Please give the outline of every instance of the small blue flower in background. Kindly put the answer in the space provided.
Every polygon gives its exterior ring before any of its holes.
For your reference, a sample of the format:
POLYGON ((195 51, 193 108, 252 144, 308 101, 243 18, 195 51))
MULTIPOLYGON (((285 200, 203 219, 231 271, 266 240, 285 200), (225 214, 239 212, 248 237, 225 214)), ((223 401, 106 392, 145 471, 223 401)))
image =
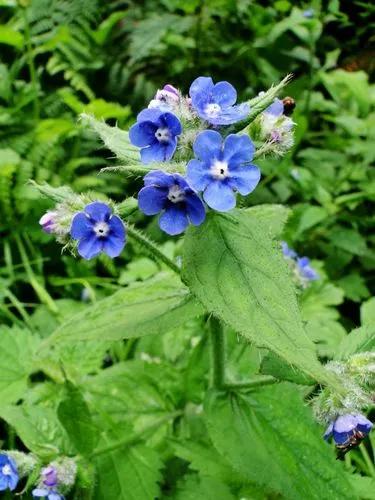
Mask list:
POLYGON ((193 81, 190 87, 189 94, 191 98, 191 103, 200 118, 214 125, 229 125, 245 119, 249 113, 250 109, 249 105, 246 103, 235 105, 237 98, 237 92, 231 84, 225 81, 214 84, 212 78, 208 77, 199 77, 193 81))
POLYGON ((159 162, 169 161, 173 156, 177 146, 177 136, 181 135, 182 129, 181 124, 178 118, 172 113, 156 108, 154 109, 146 109, 137 115, 137 123, 130 128, 129 133, 129 138, 132 144, 141 148, 141 161, 146 164, 154 161, 159 162))
POLYGON ((224 141, 218 132, 211 130, 207 130, 200 133, 194 142, 193 149, 197 159, 190 160, 187 166, 187 179, 192 188, 198 191, 203 191, 203 197, 208 206, 219 211, 228 211, 236 206, 236 190, 242 195, 247 195, 255 189, 260 179, 260 170, 254 165, 250 164, 256 149, 248 135, 229 135, 224 141))
POLYGON ((205 208, 200 198, 193 190, 182 176, 178 174, 169 174, 158 170, 148 173, 144 178, 145 187, 141 189, 138 195, 138 204, 141 211, 147 215, 154 215, 162 211, 159 221, 160 228, 168 234, 175 235, 182 233, 190 223, 196 226, 200 225, 205 219, 205 208))
POLYGON ((82 212, 77 213, 73 218, 70 233, 72 238, 79 241, 78 248, 78 252, 84 259, 90 259, 102 252, 113 258, 118 256, 124 248, 125 244, 126 231, 123 222, 117 215, 113 215, 111 209, 107 204, 100 202, 94 202, 87 205, 82 212))
POLYGON ((311 266, 309 258, 304 256, 300 258, 294 250, 289 247, 285 241, 281 242, 282 250, 283 254, 290 263, 294 273, 297 278, 300 285, 305 288, 310 281, 314 281, 319 279, 319 275, 311 266))
POLYGON ((286 257, 292 258, 293 259, 297 257, 297 253, 292 249, 290 248, 286 242, 282 241, 281 243, 283 254, 286 257))
POLYGON ((0 454, 0 491, 4 491, 8 489, 12 491, 16 488, 19 480, 18 469, 17 471, 17 466, 14 460, 5 454, 0 454))
POLYGON ((305 279, 309 281, 313 281, 319 279, 319 276, 317 272, 311 267, 310 263, 310 259, 307 257, 300 257, 302 258, 297 258, 297 266, 301 276, 305 279))
POLYGON ((42 469, 41 474, 41 482, 38 488, 37 488, 32 491, 32 495, 35 497, 44 497, 50 500, 64 500, 64 496, 60 494, 57 490, 58 481, 57 472, 53 466, 49 466, 42 469))
POLYGON ((372 422, 370 421, 364 416, 360 414, 348 414, 337 417, 328 427, 324 435, 324 439, 328 440, 332 436, 337 445, 345 445, 349 443, 352 438, 363 439, 371 430, 373 426, 372 422))
POLYGON ((315 13, 315 10, 312 8, 307 8, 309 9, 305 9, 302 13, 303 17, 310 19, 314 17, 315 13))

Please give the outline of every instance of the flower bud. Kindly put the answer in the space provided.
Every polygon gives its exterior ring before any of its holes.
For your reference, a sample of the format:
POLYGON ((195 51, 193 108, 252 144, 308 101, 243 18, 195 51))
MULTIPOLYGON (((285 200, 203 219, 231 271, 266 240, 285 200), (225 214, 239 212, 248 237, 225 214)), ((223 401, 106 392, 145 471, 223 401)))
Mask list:
POLYGON ((49 234, 53 232, 54 228, 54 219, 57 215, 56 212, 50 211, 48 211, 40 218, 39 223, 44 231, 49 234))

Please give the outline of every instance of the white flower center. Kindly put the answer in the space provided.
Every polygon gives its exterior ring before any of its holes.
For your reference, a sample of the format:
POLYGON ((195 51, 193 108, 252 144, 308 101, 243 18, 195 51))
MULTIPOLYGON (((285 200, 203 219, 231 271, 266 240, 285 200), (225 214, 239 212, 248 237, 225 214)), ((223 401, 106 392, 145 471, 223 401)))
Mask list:
POLYGON ((11 475, 12 473, 11 467, 7 464, 3 466, 2 470, 2 474, 5 475, 11 475))
POLYGON ((168 142, 170 139, 170 133, 168 128, 158 128, 155 133, 155 135, 156 139, 160 142, 168 142))
POLYGON ((96 236, 101 237, 106 237, 108 234, 110 229, 108 223, 104 222, 99 222, 95 224, 94 228, 93 228, 96 235, 96 236))
POLYGON ((221 110, 221 108, 218 104, 214 103, 207 104, 204 111, 210 117, 217 117, 219 114, 221 110))
POLYGON ((177 185, 174 185, 169 188, 168 196, 167 196, 169 200, 173 203, 177 203, 181 202, 185 200, 185 194, 183 190, 177 185))
POLYGON ((217 160, 216 159, 212 165, 211 164, 210 172, 212 176, 216 179, 222 180, 229 176, 228 166, 227 162, 217 160))

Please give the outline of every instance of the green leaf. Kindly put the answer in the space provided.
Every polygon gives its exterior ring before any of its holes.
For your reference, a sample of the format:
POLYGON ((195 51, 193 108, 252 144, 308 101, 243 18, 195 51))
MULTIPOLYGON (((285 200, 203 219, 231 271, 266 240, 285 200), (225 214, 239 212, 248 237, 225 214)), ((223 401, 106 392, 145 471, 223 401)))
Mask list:
POLYGON ((83 455, 89 455, 93 450, 97 443, 98 430, 94 426, 89 409, 79 389, 75 387, 71 382, 66 382, 66 395, 59 405, 57 410, 58 418, 65 429, 70 439, 78 452, 83 455))
POLYGON ((372 297, 367 301, 362 304, 360 309, 361 319, 361 323, 364 325, 368 325, 375 324, 375 297, 372 297))
POLYGON ((280 236, 283 230, 283 227, 291 213, 290 209, 282 205, 272 204, 266 204, 244 209, 244 212, 248 213, 250 217, 255 217, 271 237, 276 237, 280 236))
POLYGON ((189 294, 187 289, 182 286, 178 278, 168 273, 161 273, 151 280, 140 283, 136 283, 126 288, 119 290, 109 297, 97 302, 58 327, 47 341, 44 347, 51 346, 61 342, 75 343, 90 340, 117 340, 153 334, 159 334, 182 324, 192 317, 202 314, 202 308, 189 294))
POLYGON ((287 265, 281 251, 268 235, 263 226, 263 218, 254 216, 249 212, 237 210, 230 214, 209 213, 204 226, 189 229, 186 235, 183 260, 183 274, 185 281, 210 313, 214 314, 259 347, 264 347, 276 353, 287 362, 297 367, 320 382, 337 385, 337 379, 326 371, 316 358, 314 346, 304 332, 293 285, 287 265))
POLYGON ((353 354, 360 352, 374 351, 375 347, 375 324, 370 325, 365 325, 359 328, 352 330, 343 340, 338 347, 336 352, 335 359, 346 359, 353 354))
POLYGON ((375 478, 366 476, 361 476, 358 474, 348 474, 348 479, 352 485, 357 496, 362 500, 375 500, 375 478))
POLYGON ((74 451, 66 434, 57 417, 55 410, 49 407, 20 405, 21 406, 0 406, 0 417, 13 427, 21 440, 28 449, 39 456, 47 458, 62 454, 72 455, 74 451))
POLYGON ((270 375, 280 380, 293 382, 294 383, 304 385, 314 385, 315 383, 314 379, 305 375, 304 373, 292 366, 284 362, 276 355, 272 353, 268 353, 262 360, 260 370, 261 374, 270 375))
POLYGON ((175 500, 195 500, 199 499, 212 500, 235 500, 234 496, 231 492, 228 486, 219 480, 209 477, 200 477, 195 474, 193 475, 189 475, 183 484, 179 489, 175 497, 175 500))
POLYGON ((366 254, 367 248, 366 242, 364 238, 356 231, 352 229, 343 229, 338 227, 333 230, 330 235, 331 240, 333 245, 352 254, 361 256, 366 254))
POLYGON ((314 500, 351 499, 355 498, 347 480, 342 465, 338 463, 321 436, 321 430, 314 422, 309 411, 296 391, 294 386, 286 382, 277 386, 269 386, 244 394, 225 393, 213 391, 209 393, 205 403, 206 422, 209 434, 217 449, 233 466, 250 481, 271 488, 289 500, 300 500, 304 498, 314 500))
POLYGON ((23 35, 19 32, 8 26, 4 25, 0 25, 0 44, 4 44, 12 46, 18 49, 22 48, 24 43, 24 39, 23 35))
POLYGON ((11 329, 4 327, 0 327, 0 396, 1 404, 5 404, 14 403, 22 397, 27 389, 28 377, 33 369, 33 355, 37 343, 37 339, 33 338, 29 331, 16 328, 11 329))
POLYGON ((113 127, 109 126, 103 121, 98 120, 88 114, 84 113, 80 115, 83 123, 88 125, 100 136, 106 147, 112 151, 119 159, 127 161, 133 164, 140 164, 140 160, 139 149, 131 144, 129 139, 128 132, 120 129, 117 127, 113 127))
POLYGON ((96 459, 97 473, 97 485, 93 500, 111 499, 116 500, 147 500, 159 498, 159 488, 158 483, 161 479, 160 471, 162 464, 156 452, 140 443, 139 445, 122 449, 103 455, 96 459))

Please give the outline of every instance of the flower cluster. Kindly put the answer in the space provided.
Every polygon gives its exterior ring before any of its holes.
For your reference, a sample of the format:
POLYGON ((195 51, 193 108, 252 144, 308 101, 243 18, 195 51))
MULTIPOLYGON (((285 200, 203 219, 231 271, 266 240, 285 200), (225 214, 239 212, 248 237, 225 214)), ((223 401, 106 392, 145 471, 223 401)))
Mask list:
MULTIPOLYGON (((260 171, 253 161, 256 154, 256 148, 250 136, 247 122, 250 114, 250 105, 246 102, 237 104, 237 92, 229 82, 223 81, 214 83, 212 78, 200 76, 191 83, 188 96, 183 96, 180 90, 169 84, 158 91, 147 107, 138 114, 136 122, 130 129, 128 135, 130 143, 139 149, 139 162, 148 165, 149 171, 144 177, 144 187, 138 192, 138 207, 146 215, 159 215, 158 223, 161 230, 170 235, 180 235, 191 224, 199 227, 204 221, 208 210, 227 212, 236 206, 238 195, 247 196, 257 187, 261 176, 260 171)), ((104 253, 113 258, 121 254, 126 242, 126 226, 111 205, 95 200, 73 196, 67 203, 61 202, 39 220, 44 232, 55 235, 60 242, 76 251, 85 259, 90 259, 104 253)), ((283 148, 287 148, 286 136, 291 137, 291 120, 284 115, 284 104, 279 99, 269 106, 274 95, 268 98, 262 118, 265 142, 273 141, 283 148)), ((300 259, 299 264, 305 278, 310 280, 308 263, 300 259)))
MULTIPOLYGON (((61 500, 65 499, 61 491, 68 492, 75 482, 77 471, 77 465, 73 459, 65 457, 61 457, 56 461, 49 464, 41 469, 37 487, 32 490, 32 494, 34 498, 38 498, 42 497, 51 500, 61 500)), ((17 451, 7 451, 0 454, 0 491, 8 490, 13 491, 17 488, 20 478, 39 471, 40 467, 36 458, 31 454, 27 454, 17 451)))
POLYGON ((297 284, 304 288, 308 286, 311 281, 319 280, 319 275, 311 266, 309 258, 305 256, 299 257, 297 253, 292 249, 288 246, 286 242, 281 242, 284 257, 286 258, 292 270, 296 280, 297 284))

